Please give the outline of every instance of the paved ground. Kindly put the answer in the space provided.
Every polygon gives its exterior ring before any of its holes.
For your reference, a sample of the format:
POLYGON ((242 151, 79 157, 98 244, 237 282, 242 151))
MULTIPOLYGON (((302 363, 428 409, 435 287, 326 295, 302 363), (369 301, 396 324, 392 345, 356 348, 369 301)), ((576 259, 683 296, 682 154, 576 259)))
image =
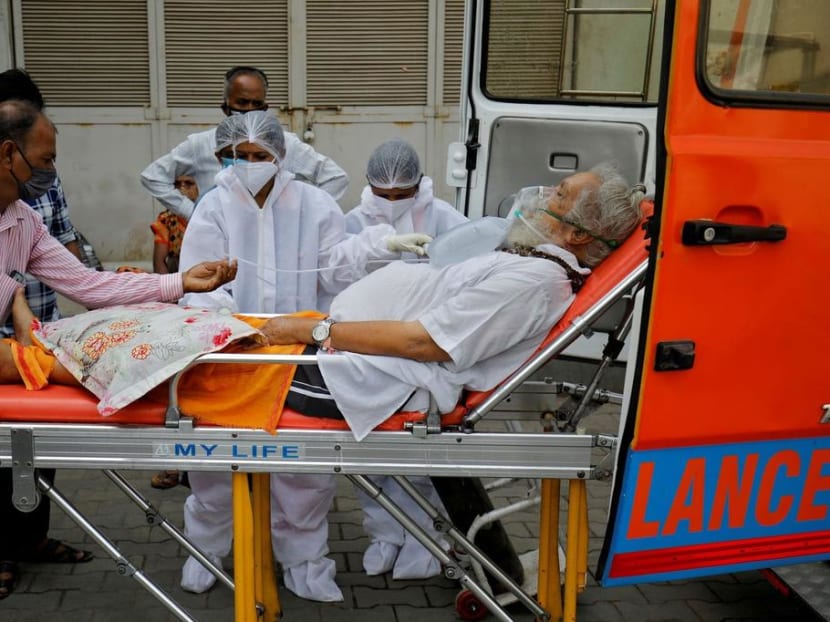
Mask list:
MULTIPOLYGON (((594 583, 579 597, 578 622, 810 622, 816 619, 798 601, 781 596, 758 573, 751 572, 697 580, 604 589, 594 583)), ((366 577, 361 571, 361 554, 367 543, 361 527, 361 514, 348 482, 343 478, 331 516, 331 550, 338 566, 338 580, 346 597, 343 604, 323 605, 302 601, 280 590, 286 620, 317 621, 359 620, 363 622, 457 621, 454 607, 456 584, 443 578, 426 581, 394 581, 389 577, 366 577)), ((13 596, 0 602, 0 621, 142 622, 175 619, 134 581, 116 574, 114 563, 97 550, 98 559, 84 565, 24 565, 21 580, 13 596)), ((94 471, 59 471, 57 487, 114 539, 125 555, 200 620, 233 620, 232 593, 219 585, 205 595, 186 594, 178 587, 179 571, 185 557, 181 549, 158 528, 146 525, 142 512, 119 493, 104 475, 94 471)), ((186 488, 155 492, 149 485, 150 472, 134 472, 125 474, 169 519, 180 525, 186 488)), ((590 568, 594 568, 605 526, 608 483, 588 482, 591 528, 590 568)), ((519 551, 535 548, 536 514, 530 511, 510 516, 506 527, 519 551)), ((61 511, 53 508, 52 536, 96 548, 61 511)), ((520 498, 527 488, 518 484, 499 491, 496 504, 520 498)), ((516 620, 529 621, 533 617, 515 605, 510 610, 516 620)))

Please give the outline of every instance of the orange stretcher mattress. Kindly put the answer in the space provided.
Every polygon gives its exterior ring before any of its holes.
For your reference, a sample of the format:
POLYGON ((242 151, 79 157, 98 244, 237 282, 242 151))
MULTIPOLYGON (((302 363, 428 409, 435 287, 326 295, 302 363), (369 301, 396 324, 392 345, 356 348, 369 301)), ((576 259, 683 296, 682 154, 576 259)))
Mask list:
MULTIPOLYGON (((1 421, 116 425, 164 425, 166 404, 146 398, 136 401, 112 415, 103 418, 97 410, 97 398, 83 388, 54 385, 50 385, 38 391, 27 391, 20 385, 0 385, 1 421)), ((280 418, 279 429, 304 429, 349 430, 346 421, 307 416, 286 408, 280 418)), ((405 422, 422 420, 425 414, 417 412, 402 412, 391 417, 376 429, 385 431, 402 430, 405 422)), ((447 425, 459 424, 467 409, 460 405, 452 413, 442 416, 442 422, 447 425)))
MULTIPOLYGON (((0 385, 0 421, 89 424, 122 424, 164 426, 166 404, 146 397, 131 404, 111 416, 103 417, 96 410, 97 398, 83 388, 50 385, 39 391, 27 391, 20 385, 0 385)), ((562 319, 555 325, 539 348, 544 348, 577 318, 583 314, 625 277, 634 271, 647 258, 646 239, 635 231, 628 240, 593 272, 562 319)), ((349 430, 346 421, 306 416, 286 408, 280 419, 278 429, 349 430)), ((450 426, 460 424, 464 416, 487 397, 491 392, 470 392, 452 413, 442 415, 442 425, 450 426)), ((401 431, 406 422, 423 420, 425 414, 416 412, 402 412, 392 416, 375 429, 382 431, 401 431)), ((653 203, 645 200, 641 206, 644 219, 650 217, 653 211, 653 203)))

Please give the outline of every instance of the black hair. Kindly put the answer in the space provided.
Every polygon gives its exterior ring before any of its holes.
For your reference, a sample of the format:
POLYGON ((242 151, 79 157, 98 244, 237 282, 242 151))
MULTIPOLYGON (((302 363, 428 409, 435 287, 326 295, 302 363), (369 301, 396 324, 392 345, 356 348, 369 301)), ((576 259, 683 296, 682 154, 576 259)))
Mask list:
POLYGON ((29 102, 39 110, 42 110, 44 106, 44 101, 40 90, 27 72, 23 69, 15 68, 0 73, 0 102, 10 100, 21 100, 29 102))
POLYGON ((0 103, 0 142, 7 140, 13 140, 21 149, 26 146, 27 139, 35 123, 42 113, 33 103, 22 100, 11 99, 0 103))

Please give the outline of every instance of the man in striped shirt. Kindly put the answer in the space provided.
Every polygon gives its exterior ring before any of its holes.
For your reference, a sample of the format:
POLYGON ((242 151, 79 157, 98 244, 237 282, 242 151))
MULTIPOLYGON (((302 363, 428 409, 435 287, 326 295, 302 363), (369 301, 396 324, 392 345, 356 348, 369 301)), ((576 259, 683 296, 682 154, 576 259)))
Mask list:
MULTIPOLYGON (((0 323, 5 322, 24 274, 28 273, 65 296, 89 308, 146 301, 176 301, 186 292, 209 291, 236 278, 236 263, 225 260, 199 264, 184 273, 166 274, 100 272, 88 269, 48 231, 41 217, 21 199, 35 199, 47 192, 56 179, 54 163, 56 152, 54 124, 35 106, 20 99, 0 103, 0 323)), ((14 519, 14 509, 11 504, 12 482, 9 469, 0 469, 0 600, 12 592, 17 576, 16 561, 80 561, 75 554, 61 560, 60 555, 72 551, 58 541, 46 539, 45 543, 28 541, 20 523, 14 519)))
POLYGON ((40 195, 54 182, 55 128, 49 119, 32 105, 21 101, 10 101, 0 104, 0 320, 6 320, 15 291, 20 287, 16 275, 28 272, 60 293, 88 308, 155 300, 175 302, 186 292, 210 291, 234 278, 236 265, 227 261, 206 262, 195 266, 186 272, 163 275, 151 274, 99 272, 87 269, 78 259, 48 233, 39 216, 19 198, 22 194, 36 192, 35 184, 45 185, 40 195))
MULTIPOLYGON (((52 185, 43 196, 27 200, 28 204, 41 216, 50 234, 80 259, 81 255, 74 228, 70 220, 67 205, 60 178, 58 176, 52 185)), ((19 99, 32 103, 41 111, 44 107, 44 101, 40 90, 25 70, 15 68, 0 73, 0 101, 19 99)), ((25 293, 28 305, 37 318, 43 322, 56 320, 60 318, 55 291, 27 274, 25 280, 25 293)), ((0 326, 0 337, 14 337, 14 329, 10 321, 4 326, 0 326)))
MULTIPOLYGON (((75 230, 70 220, 60 178, 56 178, 55 182, 43 196, 26 202, 40 215, 51 236, 60 242, 74 255, 80 259, 80 252, 75 234, 75 230)), ((61 317, 58 307, 56 291, 29 275, 25 275, 25 294, 28 305, 41 322, 55 321, 61 317)), ((14 337, 14 329, 11 321, 7 321, 5 326, 0 326, 0 337, 14 337)))

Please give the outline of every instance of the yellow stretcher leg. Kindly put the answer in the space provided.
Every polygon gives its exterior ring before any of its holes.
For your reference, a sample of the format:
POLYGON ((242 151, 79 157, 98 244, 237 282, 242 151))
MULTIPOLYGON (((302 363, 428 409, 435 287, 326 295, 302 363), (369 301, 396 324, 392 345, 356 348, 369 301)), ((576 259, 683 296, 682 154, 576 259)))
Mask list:
POLYGON ((247 473, 233 472, 232 477, 233 505, 233 524, 234 544, 235 622, 257 622, 257 613, 255 596, 254 567, 253 513, 248 483, 248 477, 247 473))
POLYGON ((281 618, 281 609, 277 589, 273 557, 271 536, 270 501, 270 474, 266 473, 252 474, 253 486, 253 519, 255 600, 262 606, 262 619, 269 622, 273 622, 281 618))
POLYGON ((543 479, 541 485, 540 519, 539 536, 539 561, 537 587, 537 598, 542 608, 546 610, 554 621, 561 619, 562 613, 562 597, 560 579, 559 554, 559 522, 560 480, 554 479, 543 479))
POLYGON ((587 498, 587 483, 581 479, 583 488, 579 510, 580 514, 578 523, 579 527, 579 540, 578 557, 577 580, 577 588, 579 593, 583 592, 587 585, 587 567, 589 530, 587 498))
POLYGON ((564 608, 562 620, 566 622, 575 622, 576 614, 577 596, 579 589, 580 560, 584 560, 587 567, 587 553, 583 555, 582 550, 583 544, 587 545, 587 509, 583 510, 583 505, 586 509, 586 480, 570 480, 568 494, 568 529, 566 551, 565 583, 563 596, 564 608))

